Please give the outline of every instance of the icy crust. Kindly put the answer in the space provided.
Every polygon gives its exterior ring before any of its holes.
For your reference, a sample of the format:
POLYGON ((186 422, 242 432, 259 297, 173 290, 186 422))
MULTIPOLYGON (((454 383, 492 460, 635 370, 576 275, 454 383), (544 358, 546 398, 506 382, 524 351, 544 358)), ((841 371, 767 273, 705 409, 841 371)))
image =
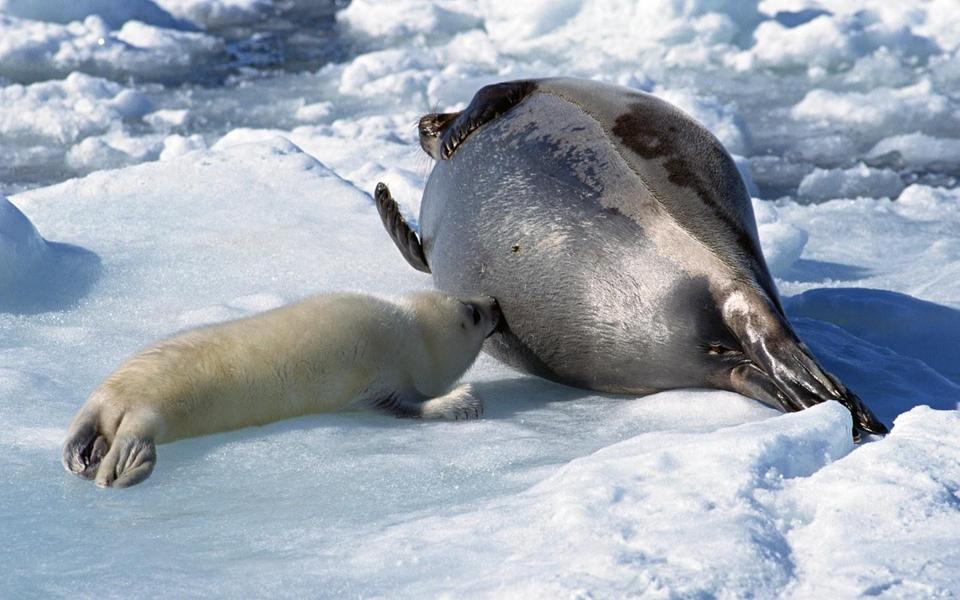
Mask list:
POLYGON ((100 16, 94 15, 66 24, 28 20, 0 14, 0 77, 23 83, 59 78, 78 70, 91 75, 119 79, 136 78, 140 80, 173 82, 191 79, 198 67, 220 56, 224 49, 223 40, 201 33, 163 28, 134 20, 126 21, 118 30, 112 29, 100 16))

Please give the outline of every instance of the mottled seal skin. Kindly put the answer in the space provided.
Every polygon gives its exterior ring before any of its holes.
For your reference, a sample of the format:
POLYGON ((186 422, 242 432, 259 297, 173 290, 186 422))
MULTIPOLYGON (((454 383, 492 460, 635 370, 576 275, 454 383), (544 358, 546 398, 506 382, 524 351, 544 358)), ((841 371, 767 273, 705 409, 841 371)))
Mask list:
POLYGON ((790 412, 831 399, 842 402, 852 412, 855 432, 886 433, 886 428, 856 396, 821 368, 787 323, 774 283, 762 254, 750 198, 732 158, 713 135, 683 112, 652 94, 576 78, 505 82, 482 88, 463 112, 427 115, 420 120, 421 145, 436 161, 421 201, 420 237, 405 222, 385 185, 377 185, 376 201, 387 230, 411 266, 432 274, 438 288, 454 295, 491 295, 499 300, 505 318, 501 330, 488 340, 484 350, 513 367, 569 385, 606 392, 640 394, 688 386, 732 390, 790 412))

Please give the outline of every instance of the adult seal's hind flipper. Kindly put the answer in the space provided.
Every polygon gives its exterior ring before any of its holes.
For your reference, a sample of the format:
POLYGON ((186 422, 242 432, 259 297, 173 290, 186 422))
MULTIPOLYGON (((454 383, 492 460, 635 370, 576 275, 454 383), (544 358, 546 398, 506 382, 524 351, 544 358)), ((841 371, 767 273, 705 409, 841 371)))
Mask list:
POLYGON ((406 222, 388 188, 384 183, 380 182, 376 187, 374 196, 378 212, 385 228, 407 262, 414 268, 425 273, 431 273, 419 238, 406 222))
POLYGON ((807 347, 797 336, 783 315, 767 298, 741 290, 731 292, 722 304, 722 318, 739 343, 740 349, 731 352, 742 357, 742 361, 729 371, 731 389, 787 412, 795 412, 829 400, 838 401, 848 409, 852 415, 854 437, 859 440, 859 433, 886 434, 889 430, 856 395, 820 366, 807 347))

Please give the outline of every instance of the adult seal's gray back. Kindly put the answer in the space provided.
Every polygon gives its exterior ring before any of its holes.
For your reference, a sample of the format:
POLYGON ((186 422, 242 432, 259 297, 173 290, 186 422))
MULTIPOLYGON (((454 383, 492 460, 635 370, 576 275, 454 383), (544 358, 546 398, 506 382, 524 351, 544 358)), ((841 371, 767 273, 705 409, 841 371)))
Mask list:
POLYGON ((856 396, 821 368, 787 322, 760 246, 749 195, 731 157, 713 135, 686 114, 654 95, 586 80, 546 79, 502 83, 482 88, 463 112, 425 115, 419 124, 421 147, 436 160, 421 202, 420 237, 406 224, 386 186, 379 183, 375 196, 384 225, 411 266, 431 273, 439 289, 458 296, 489 295, 498 299, 504 316, 502 330, 488 340, 485 350, 513 367, 563 383, 604 392, 643 394, 680 387, 709 387, 735 391, 786 411, 796 411, 827 400, 838 400, 852 412, 855 432, 885 433, 887 429, 856 396))

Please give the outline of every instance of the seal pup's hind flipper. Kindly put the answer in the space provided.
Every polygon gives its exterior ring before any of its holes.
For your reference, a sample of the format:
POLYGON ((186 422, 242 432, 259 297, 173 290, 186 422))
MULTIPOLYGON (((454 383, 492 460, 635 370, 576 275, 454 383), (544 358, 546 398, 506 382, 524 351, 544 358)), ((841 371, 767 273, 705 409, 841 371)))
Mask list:
POLYGON ((392 196, 388 187, 380 181, 376 187, 374 197, 378 212, 385 228, 405 259, 413 268, 425 273, 431 273, 419 237, 406 222, 401 213, 398 205, 392 196))
POLYGON ((464 140, 476 129, 502 115, 521 102, 537 88, 536 80, 520 80, 489 85, 482 88, 477 92, 469 105, 442 132, 440 147, 440 157, 444 160, 449 159, 464 140))

